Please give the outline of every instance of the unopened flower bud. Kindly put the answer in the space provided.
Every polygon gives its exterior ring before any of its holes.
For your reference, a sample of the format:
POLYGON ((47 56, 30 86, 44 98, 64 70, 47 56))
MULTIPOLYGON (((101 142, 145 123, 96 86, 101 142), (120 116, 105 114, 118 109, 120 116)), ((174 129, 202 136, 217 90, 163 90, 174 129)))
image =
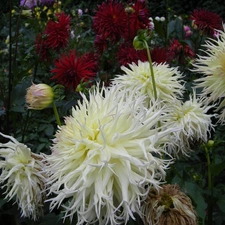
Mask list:
POLYGON ((43 84, 36 84, 38 85, 32 84, 32 86, 31 86, 27 89, 26 100, 29 109, 40 110, 41 110, 47 107, 52 103, 54 98, 54 94, 53 90, 49 85, 43 84))
POLYGON ((132 14, 136 11, 131 7, 129 6, 125 8, 125 12, 128 14, 132 14))
POLYGON ((145 48, 144 42, 140 40, 138 36, 136 36, 133 41, 133 45, 136 50, 141 50, 145 48))
POLYGON ((214 143, 214 140, 210 140, 207 142, 207 146, 208 148, 213 147, 214 143))

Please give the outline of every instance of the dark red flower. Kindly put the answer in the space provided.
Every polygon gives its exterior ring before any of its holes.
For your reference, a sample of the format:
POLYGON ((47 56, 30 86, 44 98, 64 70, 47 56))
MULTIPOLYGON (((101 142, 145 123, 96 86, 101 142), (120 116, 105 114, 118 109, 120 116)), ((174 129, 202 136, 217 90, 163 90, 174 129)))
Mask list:
POLYGON ((35 41, 35 47, 36 51, 39 56, 41 61, 45 61, 49 62, 50 58, 50 55, 49 48, 46 42, 46 34, 44 33, 39 33, 41 34, 37 34, 35 41))
POLYGON ((56 14, 57 19, 55 20, 57 21, 50 20, 48 21, 45 32, 47 36, 46 43, 49 47, 55 50, 58 50, 67 46, 70 35, 70 25, 71 17, 62 12, 61 14, 56 14))
POLYGON ((96 49, 97 53, 102 54, 104 50, 107 50, 108 48, 108 44, 110 43, 109 40, 102 35, 96 35, 95 41, 94 42, 94 46, 96 49))
POLYGON ((217 14, 207 10, 201 9, 197 9, 195 10, 194 10, 190 17, 191 20, 193 20, 193 25, 197 27, 199 29, 205 34, 211 36, 213 36, 214 32, 215 29, 220 30, 222 29, 222 18, 217 14))
POLYGON ((103 37, 108 39, 114 42, 116 42, 120 40, 127 28, 127 16, 125 12, 124 5, 116 0, 110 0, 106 2, 104 2, 98 6, 98 8, 95 12, 95 14, 93 18, 93 29, 97 35, 102 35, 103 37))
POLYGON ((150 15, 149 11, 146 5, 145 1, 137 1, 129 6, 132 8, 131 13, 128 13, 127 16, 127 23, 128 29, 126 33, 123 34, 125 34, 125 38, 129 40, 133 40, 133 38, 137 35, 137 31, 141 29, 149 29, 150 23, 149 19, 150 15))
POLYGON ((167 52, 168 61, 171 62, 172 60, 176 60, 181 64, 185 64, 187 59, 187 58, 192 59, 195 55, 195 54, 191 48, 186 43, 182 44, 176 39, 172 39, 168 48, 168 54, 167 52))
POLYGON ((55 68, 50 71, 54 74, 56 74, 51 78, 53 79, 67 88, 74 90, 76 90, 77 85, 80 84, 81 81, 85 82, 89 80, 95 76, 96 75, 97 63, 93 54, 89 53, 83 54, 85 55, 77 56, 77 55, 75 51, 70 51, 67 55, 65 54, 59 59, 55 61, 55 68))
POLYGON ((137 60, 143 61, 141 62, 148 61, 147 53, 146 50, 135 50, 133 46, 128 44, 129 43, 122 43, 117 53, 117 57, 120 66, 129 64, 133 62, 136 63, 139 61, 137 60))
POLYGON ((151 55, 152 61, 158 63, 158 64, 161 63, 167 62, 168 54, 167 50, 165 48, 161 47, 156 47, 152 50, 151 51, 151 55))

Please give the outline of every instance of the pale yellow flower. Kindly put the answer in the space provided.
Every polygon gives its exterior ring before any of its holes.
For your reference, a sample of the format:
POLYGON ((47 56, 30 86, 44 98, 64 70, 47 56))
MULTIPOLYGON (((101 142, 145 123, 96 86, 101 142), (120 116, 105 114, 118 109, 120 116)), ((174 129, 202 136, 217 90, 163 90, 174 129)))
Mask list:
POLYGON ((0 135, 11 140, 7 143, 0 143, 0 166, 1 172, 0 179, 0 183, 3 183, 6 189, 5 194, 6 194, 6 198, 10 200, 14 198, 21 210, 21 217, 30 217, 35 220, 42 214, 43 200, 44 195, 43 193, 45 178, 42 173, 43 164, 41 161, 42 157, 36 154, 32 153, 30 149, 25 145, 17 141, 17 140, 10 136, 0 133, 0 135))
MULTIPOLYGON (((150 69, 149 62, 144 62, 138 61, 138 64, 132 63, 127 66, 121 66, 121 70, 125 72, 125 74, 117 75, 112 82, 114 84, 124 89, 130 89, 132 90, 137 89, 141 94, 149 96, 146 100, 155 100, 152 81, 150 69)), ((156 86, 157 97, 159 101, 169 102, 173 102, 173 100, 182 95, 183 87, 180 80, 182 77, 181 73, 177 70, 179 69, 174 67, 169 67, 167 63, 161 64, 153 63, 153 68, 156 86)))
POLYGON ((165 117, 162 109, 158 110, 154 105, 149 109, 143 107, 144 98, 139 96, 134 102, 134 92, 128 93, 119 89, 115 86, 108 88, 103 87, 101 91, 97 85, 95 92, 89 94, 88 100, 83 94, 82 99, 72 111, 72 115, 65 118, 65 125, 60 127, 56 134, 52 148, 52 155, 45 155, 47 163, 46 171, 49 175, 48 185, 49 187, 49 194, 53 194, 53 198, 49 199, 51 209, 61 206, 65 209, 65 218, 70 217, 71 221, 76 213, 78 220, 77 224, 88 224, 98 220, 98 224, 117 224, 124 221, 126 223, 130 217, 134 218, 133 213, 139 211, 141 198, 147 194, 148 187, 153 186, 157 188, 165 176, 165 170, 169 165, 171 161, 160 159, 160 154, 166 154, 164 150, 165 140, 161 140, 174 130, 174 128, 161 127, 163 131, 158 131, 157 126, 158 122, 165 117))
POLYGON ((225 99, 224 101, 225 93, 225 31, 218 31, 218 34, 215 39, 208 39, 205 45, 203 45, 206 49, 203 55, 198 57, 193 65, 194 67, 193 71, 204 75, 203 77, 196 79, 196 87, 203 89, 201 95, 203 99, 204 97, 205 104, 215 103, 219 104, 216 111, 218 112, 220 111, 219 121, 224 124, 225 120, 225 99))
POLYGON ((53 102, 54 98, 54 94, 53 90, 49 85, 45 84, 32 84, 27 90, 26 96, 26 100, 29 109, 40 110, 41 110, 47 107, 53 102))
POLYGON ((211 107, 209 106, 205 106, 202 101, 196 97, 195 89, 193 92, 190 96, 189 95, 190 99, 184 102, 178 100, 174 101, 173 105, 168 106, 168 120, 170 124, 169 126, 175 126, 180 129, 176 132, 174 132, 174 139, 172 142, 176 146, 173 153, 178 156, 179 152, 185 155, 188 155, 192 149, 194 144, 197 143, 207 142, 210 131, 213 126, 211 122, 212 114, 208 114, 208 112, 211 107))

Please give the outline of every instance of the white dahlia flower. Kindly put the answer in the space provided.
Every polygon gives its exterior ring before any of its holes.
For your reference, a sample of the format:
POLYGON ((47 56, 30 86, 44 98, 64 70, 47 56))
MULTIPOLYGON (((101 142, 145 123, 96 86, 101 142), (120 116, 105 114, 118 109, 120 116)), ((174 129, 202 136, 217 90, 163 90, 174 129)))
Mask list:
POLYGON ((204 55, 198 57, 193 65, 194 67, 193 71, 204 75, 203 77, 196 79, 196 87, 203 88, 201 95, 203 97, 206 104, 214 103, 218 103, 218 107, 216 111, 220 111, 219 121, 222 123, 225 123, 225 98, 224 100, 225 94, 225 31, 218 31, 218 36, 214 39, 208 39, 205 45, 202 45, 207 49, 204 51, 204 55))
MULTIPOLYGON (((117 75, 112 82, 114 84, 121 88, 130 89, 132 90, 137 89, 140 93, 148 96, 147 100, 153 101, 155 99, 149 62, 144 62, 138 61, 138 64, 133 63, 128 65, 128 67, 124 66, 120 68, 126 73, 122 75, 117 75)), ((169 67, 169 65, 165 63, 161 64, 156 64, 158 63, 153 62, 153 69, 155 80, 156 87, 157 97, 159 101, 169 102, 173 102, 176 98, 182 95, 183 86, 180 80, 182 77, 181 73, 177 70, 179 69, 174 67, 169 67)))
POLYGON ((180 128, 178 132, 174 132, 174 139, 173 143, 175 143, 178 148, 175 148, 174 154, 178 156, 180 152, 185 155, 188 155, 192 148, 194 143, 200 142, 207 142, 210 129, 213 127, 211 122, 211 118, 213 115, 207 113, 211 106, 205 106, 199 98, 196 98, 195 90, 193 90, 193 94, 190 95, 190 99, 184 102, 178 101, 174 101, 174 103, 169 109, 170 113, 169 114, 169 121, 171 125, 180 128))
POLYGON ((158 110, 153 106, 148 110, 142 106, 143 97, 138 97, 134 102, 132 94, 124 92, 115 86, 111 88, 102 88, 100 91, 98 86, 94 92, 89 94, 88 100, 83 94, 82 99, 72 110, 72 115, 65 118, 65 125, 60 127, 56 134, 52 148, 52 155, 45 155, 47 163, 46 171, 49 175, 48 186, 49 184, 49 194, 55 194, 50 200, 50 208, 52 209, 58 206, 63 206, 65 210, 65 218, 69 217, 71 222, 75 213, 78 220, 77 224, 87 224, 98 221, 98 224, 118 224, 122 222, 127 222, 130 216, 134 218, 133 213, 138 211, 142 197, 147 196, 149 186, 158 187, 165 175, 165 170, 172 161, 160 159, 160 155, 165 153, 163 147, 165 143, 161 139, 174 130, 170 128, 163 128, 163 132, 158 131, 156 127, 159 121, 165 117, 162 110, 158 110))
POLYGON ((42 157, 36 154, 32 153, 30 149, 25 145, 17 141, 17 140, 10 136, 0 133, 0 135, 11 140, 7 143, 0 143, 0 168, 1 170, 0 181, 6 189, 5 193, 7 198, 10 200, 15 197, 17 203, 21 210, 21 217, 30 217, 35 220, 42 214, 43 201, 44 195, 43 193, 45 178, 42 174, 43 165, 41 161, 42 157))

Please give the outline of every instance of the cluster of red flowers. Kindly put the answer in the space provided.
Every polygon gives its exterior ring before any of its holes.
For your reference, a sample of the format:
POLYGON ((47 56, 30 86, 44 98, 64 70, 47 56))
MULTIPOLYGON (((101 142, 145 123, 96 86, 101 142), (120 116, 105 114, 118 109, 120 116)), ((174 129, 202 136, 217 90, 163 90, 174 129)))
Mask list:
MULTIPOLYGON (((148 29, 150 32, 153 28, 150 18, 150 14, 145 2, 146 1, 138 0, 127 5, 117 0, 108 0, 99 5, 93 17, 93 31, 95 32, 94 51, 97 54, 91 53, 80 55, 75 50, 71 50, 68 54, 64 54, 54 61, 55 68, 50 71, 55 75, 51 78, 69 89, 76 90, 77 86, 82 82, 90 81, 97 73, 99 61, 104 52, 109 50, 113 46, 117 46, 114 59, 116 59, 119 66, 126 65, 129 63, 148 60, 146 50, 135 50, 132 43, 134 38, 140 29, 148 29)), ((70 34, 70 27, 71 17, 64 13, 56 14, 56 20, 49 20, 45 29, 42 33, 37 35, 35 44, 37 51, 42 60, 47 61, 51 50, 58 52, 68 46, 70 34)), ((155 47, 151 52, 152 61, 159 63, 169 62, 170 63, 175 61, 181 64, 185 64, 187 60, 192 58, 196 55, 187 44, 182 44, 178 39, 173 39, 168 47, 155 47)), ((221 18, 216 14, 203 10, 196 10, 192 13, 191 18, 196 26, 206 34, 212 35, 215 29, 220 29, 222 24, 221 18)), ((189 30, 190 34, 187 38, 192 34, 189 30)), ((110 60, 105 64, 109 64, 110 60)))

